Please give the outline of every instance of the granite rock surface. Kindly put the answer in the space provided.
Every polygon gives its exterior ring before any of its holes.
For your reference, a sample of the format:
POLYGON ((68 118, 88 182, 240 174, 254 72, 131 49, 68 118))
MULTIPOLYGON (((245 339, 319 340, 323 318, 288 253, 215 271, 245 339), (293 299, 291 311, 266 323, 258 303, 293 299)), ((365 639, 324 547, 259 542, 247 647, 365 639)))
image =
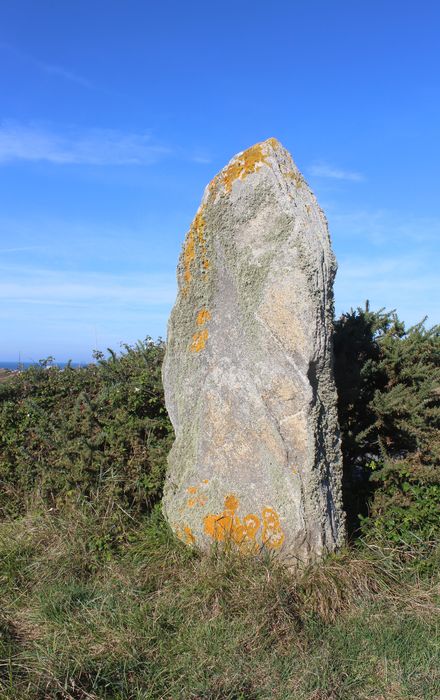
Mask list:
POLYGON ((169 321, 163 375, 166 405, 177 436, 170 453, 163 505, 168 522, 180 538, 203 549, 215 542, 230 542, 244 553, 267 549, 276 551, 293 564, 313 561, 342 544, 345 532, 341 496, 342 464, 332 363, 333 281, 336 269, 325 216, 289 154, 273 137, 235 156, 207 187, 184 244, 178 266, 178 296, 169 321))

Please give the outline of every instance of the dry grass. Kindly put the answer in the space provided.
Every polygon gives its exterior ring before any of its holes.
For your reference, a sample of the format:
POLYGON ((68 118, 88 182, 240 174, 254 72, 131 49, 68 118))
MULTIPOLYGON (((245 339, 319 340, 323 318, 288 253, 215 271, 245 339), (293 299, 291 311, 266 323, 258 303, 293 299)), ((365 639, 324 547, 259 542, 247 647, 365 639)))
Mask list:
POLYGON ((46 698, 76 700, 197 700, 343 700, 416 699, 437 700, 440 696, 438 632, 439 596, 437 572, 418 575, 416 563, 420 560, 407 552, 367 546, 331 557, 295 576, 266 554, 258 558, 242 558, 230 551, 213 550, 210 556, 201 557, 175 541, 158 515, 137 524, 112 507, 95 509, 91 504, 69 508, 62 513, 44 512, 0 525, 0 589, 3 610, 0 619, 0 696, 6 700, 42 700, 46 698))

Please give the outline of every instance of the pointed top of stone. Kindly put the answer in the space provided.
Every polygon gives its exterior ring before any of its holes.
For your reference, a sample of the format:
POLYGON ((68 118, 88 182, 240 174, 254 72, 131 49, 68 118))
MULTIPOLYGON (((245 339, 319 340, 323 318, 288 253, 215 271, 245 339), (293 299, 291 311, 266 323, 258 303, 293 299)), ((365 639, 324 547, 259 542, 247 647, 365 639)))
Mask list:
POLYGON ((263 141, 257 143, 245 150, 236 154, 229 162, 213 179, 208 186, 208 194, 216 193, 219 188, 226 193, 232 192, 235 183, 244 181, 251 176, 263 169, 268 168, 285 178, 293 181, 297 187, 302 185, 303 179, 290 154, 275 137, 271 137, 263 141))

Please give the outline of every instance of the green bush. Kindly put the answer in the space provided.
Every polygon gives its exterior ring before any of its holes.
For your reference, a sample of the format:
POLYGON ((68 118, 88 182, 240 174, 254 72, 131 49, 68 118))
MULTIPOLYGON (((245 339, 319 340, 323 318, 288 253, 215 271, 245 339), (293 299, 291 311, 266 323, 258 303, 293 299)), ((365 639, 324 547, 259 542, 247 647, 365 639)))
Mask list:
POLYGON ((360 516, 363 533, 392 540, 424 540, 432 538, 440 531, 440 326, 427 330, 423 322, 407 330, 394 313, 371 312, 367 304, 365 309, 358 309, 342 316, 335 325, 335 372, 339 398, 339 413, 344 463, 344 495, 351 531, 355 530, 360 516))
POLYGON ((106 359, 102 353, 96 353, 96 363, 80 368, 68 367, 61 369, 46 361, 17 374, 0 386, 0 516, 24 513, 31 500, 41 499, 52 507, 78 497, 111 499, 131 511, 141 512, 149 509, 161 496, 166 459, 172 439, 172 430, 164 405, 161 375, 164 347, 163 343, 148 339, 132 347, 125 345, 122 354, 116 355, 112 350, 106 359))
MULTIPOLYGON (((41 500, 53 508, 79 498, 115 504, 133 514, 149 511, 161 496, 167 455, 172 441, 172 429, 165 410, 161 378, 164 344, 148 340, 133 347, 125 346, 122 354, 96 355, 97 362, 86 367, 60 369, 47 361, 0 382, 0 516, 23 514, 32 501, 41 500)), ((373 312, 367 307, 344 314, 336 323, 334 340, 335 364, 344 465, 344 497, 350 533, 358 533, 362 524, 363 534, 395 540, 424 540, 433 538, 440 529, 440 451, 439 326, 427 331, 423 323, 407 330, 394 313, 373 312)), ((114 531, 94 543, 103 553, 111 549, 117 536, 114 531)))

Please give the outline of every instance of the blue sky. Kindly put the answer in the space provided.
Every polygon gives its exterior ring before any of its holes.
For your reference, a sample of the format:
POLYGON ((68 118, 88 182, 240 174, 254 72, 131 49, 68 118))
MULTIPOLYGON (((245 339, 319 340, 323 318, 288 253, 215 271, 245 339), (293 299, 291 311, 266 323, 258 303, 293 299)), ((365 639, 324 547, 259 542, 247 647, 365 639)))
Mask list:
POLYGON ((92 350, 166 333, 166 321, 176 293, 175 267, 182 242, 208 180, 237 152, 272 135, 289 149, 328 217, 339 268, 335 289, 337 314, 370 299, 373 307, 395 308, 409 325, 428 315, 428 324, 439 323, 440 157, 440 54, 439 50, 440 6, 439 2, 293 0, 226 0, 221 3, 133 0, 81 0, 63 2, 15 0, 0 6, 0 360, 36 360, 51 354, 59 360, 88 360, 92 350))

